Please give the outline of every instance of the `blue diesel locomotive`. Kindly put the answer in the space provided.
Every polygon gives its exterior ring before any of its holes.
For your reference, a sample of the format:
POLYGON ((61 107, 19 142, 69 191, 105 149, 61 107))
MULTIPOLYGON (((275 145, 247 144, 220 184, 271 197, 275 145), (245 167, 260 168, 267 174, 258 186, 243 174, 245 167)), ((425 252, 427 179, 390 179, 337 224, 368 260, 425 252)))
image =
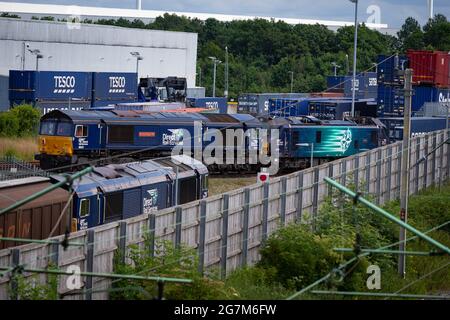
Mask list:
POLYGON ((388 143, 388 139, 384 125, 376 119, 372 118, 364 118, 363 121, 358 123, 351 121, 329 120, 320 120, 311 116, 299 117, 277 118, 270 122, 270 127, 279 129, 280 140, 279 144, 280 152, 280 166, 283 168, 296 168, 303 167, 309 164, 314 165, 329 161, 335 159, 349 156, 372 149, 379 147, 388 143))
POLYGON ((187 146, 190 157, 200 151, 203 158, 195 157, 207 163, 210 172, 236 171, 255 171, 260 169, 260 162, 250 161, 251 157, 272 154, 273 150, 278 150, 281 168, 300 168, 309 163, 311 152, 316 161, 323 162, 347 156, 383 145, 387 142, 383 124, 375 119, 365 118, 366 122, 342 121, 323 121, 310 116, 271 119, 262 117, 258 118, 245 114, 154 113, 139 111, 121 111, 117 110, 101 111, 52 111, 41 118, 39 142, 39 154, 35 155, 44 169, 83 164, 95 159, 106 159, 110 162, 112 156, 123 157, 122 161, 126 162, 169 155, 176 146, 185 151, 187 146), (206 157, 208 148, 215 144, 221 146, 206 157), (205 159, 220 158, 224 161, 210 163, 205 159), (228 135, 243 132, 242 139, 228 135), (222 134, 222 141, 218 140, 216 133, 222 134), (304 146, 313 146, 312 151, 304 146))
MULTIPOLYGON (((101 167, 95 167, 93 172, 83 177, 71 186, 74 193, 72 208, 71 232, 89 228, 118 220, 126 219, 142 214, 148 214, 154 210, 162 209, 208 197, 208 170, 202 163, 188 156, 181 155, 166 158, 122 164, 112 164, 101 167)), ((55 181, 63 179, 59 174, 51 177, 55 181)))

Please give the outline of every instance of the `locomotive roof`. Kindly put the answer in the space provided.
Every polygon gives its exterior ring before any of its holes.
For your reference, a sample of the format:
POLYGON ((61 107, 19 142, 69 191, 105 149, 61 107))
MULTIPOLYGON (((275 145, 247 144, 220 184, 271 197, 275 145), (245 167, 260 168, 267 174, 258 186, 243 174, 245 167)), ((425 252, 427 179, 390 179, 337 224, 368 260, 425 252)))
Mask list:
POLYGON ((249 115, 225 114, 206 113, 202 114, 198 113, 168 112, 151 112, 132 110, 82 110, 78 111, 74 110, 54 110, 44 115, 40 120, 55 119, 60 119, 62 118, 76 122, 95 121, 109 123, 119 122, 139 123, 153 121, 160 123, 163 121, 186 122, 199 121, 211 123, 234 123, 238 124, 242 122, 253 122, 258 123, 257 119, 249 115))
MULTIPOLYGON (((103 192, 112 192, 135 188, 148 185, 177 179, 177 166, 178 168, 178 177, 180 179, 197 175, 194 170, 197 170, 201 175, 208 172, 205 166, 200 162, 187 156, 182 155, 169 158, 142 161, 140 162, 134 162, 123 164, 112 164, 100 167, 95 167, 93 172, 84 176, 78 181, 74 182, 72 187, 79 197, 84 197, 97 194, 99 188, 103 192)), ((59 181, 63 178, 60 176, 52 176, 52 179, 59 181)))

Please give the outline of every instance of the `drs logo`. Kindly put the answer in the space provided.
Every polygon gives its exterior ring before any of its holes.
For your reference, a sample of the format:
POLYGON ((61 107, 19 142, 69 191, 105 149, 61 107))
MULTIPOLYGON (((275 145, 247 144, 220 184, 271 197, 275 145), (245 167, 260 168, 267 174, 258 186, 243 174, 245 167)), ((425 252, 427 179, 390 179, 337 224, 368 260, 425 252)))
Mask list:
POLYGON ((109 88, 110 86, 109 92, 112 93, 124 93, 125 91, 126 81, 125 77, 109 77, 109 81, 110 83, 109 88))
POLYGON ((76 81, 74 76, 54 76, 55 85, 54 88, 54 93, 74 93, 75 91, 75 87, 76 81))

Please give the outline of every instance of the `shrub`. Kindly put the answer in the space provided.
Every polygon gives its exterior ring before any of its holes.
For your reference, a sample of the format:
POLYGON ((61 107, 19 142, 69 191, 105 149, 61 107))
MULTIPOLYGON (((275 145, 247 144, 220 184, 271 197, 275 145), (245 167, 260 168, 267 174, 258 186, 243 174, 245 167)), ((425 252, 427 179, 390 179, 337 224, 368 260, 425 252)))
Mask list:
POLYGON ((10 110, 0 114, 0 135, 8 137, 27 137, 32 136, 37 134, 39 123, 40 117, 41 115, 39 110, 30 105, 20 105, 16 106, 10 110))
MULTIPOLYGON (((167 282, 164 286, 164 299, 171 299, 196 300, 201 299, 227 299, 233 296, 233 290, 229 288, 225 288, 224 283, 215 279, 207 278, 198 272, 198 261, 196 251, 197 250, 183 246, 176 249, 170 241, 156 241, 155 246, 155 256, 153 257, 148 254, 148 239, 144 248, 132 247, 127 255, 127 263, 122 263, 120 254, 115 254, 115 272, 119 274, 137 274, 143 276, 155 276, 190 279, 194 281, 190 284, 174 283, 167 282)), ((110 299, 152 299, 158 295, 158 286, 155 281, 145 280, 121 280, 114 283, 113 288, 116 290, 110 294, 110 299)))
POLYGON ((333 250, 333 245, 329 238, 319 236, 312 234, 308 228, 303 225, 293 224, 279 230, 269 238, 264 246, 261 250, 261 260, 258 265, 264 268, 273 268, 274 272, 274 279, 290 289, 298 289, 309 284, 327 273, 338 263, 339 257, 333 250))

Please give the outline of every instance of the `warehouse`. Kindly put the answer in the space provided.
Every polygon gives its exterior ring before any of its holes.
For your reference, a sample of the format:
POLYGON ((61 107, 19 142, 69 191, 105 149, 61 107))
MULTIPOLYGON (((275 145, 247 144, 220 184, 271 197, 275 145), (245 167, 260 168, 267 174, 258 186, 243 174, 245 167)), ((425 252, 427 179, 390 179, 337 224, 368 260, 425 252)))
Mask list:
POLYGON ((9 70, 21 70, 23 66, 25 70, 36 70, 61 71, 136 72, 137 65, 139 69, 139 76, 164 77, 171 76, 186 77, 188 87, 195 87, 195 81, 197 50, 197 33, 174 32, 151 30, 131 29, 99 25, 82 24, 77 26, 61 22, 0 18, 0 84, 0 110, 4 110, 9 107, 8 94, 8 81, 9 70), (137 56, 130 53, 137 51, 142 59, 137 63, 137 56), (32 50, 39 50, 41 56, 37 60, 38 55, 32 50))

